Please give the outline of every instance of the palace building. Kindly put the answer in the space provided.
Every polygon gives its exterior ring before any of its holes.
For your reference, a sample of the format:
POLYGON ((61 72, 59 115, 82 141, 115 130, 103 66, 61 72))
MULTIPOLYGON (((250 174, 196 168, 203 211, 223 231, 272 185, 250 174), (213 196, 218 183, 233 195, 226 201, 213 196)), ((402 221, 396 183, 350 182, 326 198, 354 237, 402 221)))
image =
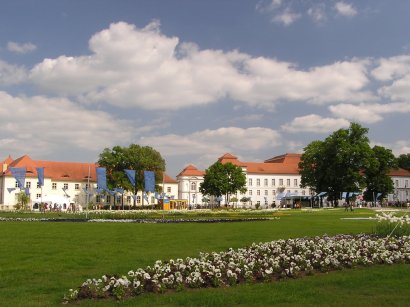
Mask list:
MULTIPOLYGON (((98 193, 97 188, 96 169, 97 165, 94 163, 60 162, 40 160, 33 160, 27 155, 14 160, 10 156, 1 162, 0 185, 0 210, 12 210, 17 203, 17 198, 19 193, 24 190, 29 197, 30 201, 29 205, 33 209, 38 209, 38 205, 43 202, 52 206, 57 204, 59 209, 64 210, 71 208, 83 208, 88 204, 96 208, 101 208, 109 206, 121 206, 126 205, 131 206, 135 203, 132 194, 126 192, 122 194, 111 195, 98 193), (25 168, 26 172, 25 177, 24 187, 19 187, 18 183, 11 172, 11 168, 25 168), (39 182, 37 168, 44 168, 44 183, 42 187, 39 182)), ((178 192, 178 182, 174 179, 164 173, 162 188, 163 193, 170 198, 177 198, 178 192)), ((154 194, 151 193, 147 202, 143 197, 142 191, 139 191, 135 199, 137 206, 144 205, 156 204, 157 200, 154 194)))

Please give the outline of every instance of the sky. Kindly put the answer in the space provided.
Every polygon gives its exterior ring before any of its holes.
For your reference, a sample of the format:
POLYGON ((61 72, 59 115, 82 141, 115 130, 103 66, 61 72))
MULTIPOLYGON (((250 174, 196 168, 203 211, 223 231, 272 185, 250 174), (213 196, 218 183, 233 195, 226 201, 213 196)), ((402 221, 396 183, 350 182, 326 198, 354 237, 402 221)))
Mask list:
POLYGON ((391 149, 395 155, 410 153, 410 18, 410 0, 326 0, 137 0, 1 0, 0 5, 0 160, 10 155, 15 159, 26 154, 37 160, 96 162, 103 149, 134 144, 154 147, 166 161, 167 174, 174 177, 189 163, 204 170, 225 153, 231 153, 243 161, 259 162, 284 153, 303 153, 303 148, 315 140, 323 140, 335 130, 349 127, 350 122, 356 122, 369 129, 370 143, 391 149))

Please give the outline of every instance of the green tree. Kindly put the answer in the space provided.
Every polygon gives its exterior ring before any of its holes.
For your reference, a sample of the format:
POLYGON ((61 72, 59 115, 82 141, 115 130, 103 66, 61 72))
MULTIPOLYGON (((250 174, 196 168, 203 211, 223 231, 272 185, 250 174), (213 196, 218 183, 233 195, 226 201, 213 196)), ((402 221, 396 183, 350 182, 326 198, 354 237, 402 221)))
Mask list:
POLYGON ((406 153, 408 154, 402 154, 397 158, 398 166, 399 167, 407 170, 410 171, 410 153, 406 153))
MULTIPOLYGON (((136 144, 132 144, 127 147, 114 146, 112 149, 105 148, 103 152, 99 156, 98 164, 102 167, 105 167, 107 171, 107 187, 111 190, 115 188, 122 188, 128 191, 133 191, 135 195, 139 191, 144 190, 144 170, 154 171, 156 184, 162 183, 163 178, 163 173, 165 170, 165 161, 159 152, 148 146, 141 146, 136 144), (124 171, 126 169, 136 170, 136 186, 132 186, 124 171)), ((160 189, 159 185, 157 188, 160 189)))
POLYGON ((17 196, 17 203, 15 206, 16 210, 22 210, 24 211, 28 209, 28 204, 30 200, 29 196, 24 192, 26 191, 20 191, 19 195, 18 193, 17 196))
POLYGON ((212 165, 205 171, 204 180, 200 186, 200 190, 203 195, 209 195, 217 197, 225 196, 225 200, 229 203, 230 195, 235 193, 238 191, 245 193, 246 189, 246 177, 241 168, 231 163, 222 164, 222 163, 218 161, 212 165))
POLYGON ((367 188, 364 194, 364 199, 372 202, 378 193, 382 193, 381 198, 385 197, 389 193, 393 191, 394 187, 393 182, 391 178, 388 174, 392 168, 397 168, 397 160, 390 149, 387 149, 381 146, 374 146, 372 149, 372 156, 369 160, 369 162, 364 172, 364 176, 366 183, 367 188))
POLYGON ((356 123, 351 123, 349 129, 340 129, 334 132, 323 141, 315 141, 311 143, 304 149, 299 166, 301 175, 301 187, 310 187, 317 192, 327 192, 329 200, 335 201, 340 198, 341 193, 344 191, 352 192, 361 190, 365 187, 366 182, 360 171, 367 168, 369 160, 372 156, 372 151, 369 145, 369 140, 367 136, 368 129, 356 123))

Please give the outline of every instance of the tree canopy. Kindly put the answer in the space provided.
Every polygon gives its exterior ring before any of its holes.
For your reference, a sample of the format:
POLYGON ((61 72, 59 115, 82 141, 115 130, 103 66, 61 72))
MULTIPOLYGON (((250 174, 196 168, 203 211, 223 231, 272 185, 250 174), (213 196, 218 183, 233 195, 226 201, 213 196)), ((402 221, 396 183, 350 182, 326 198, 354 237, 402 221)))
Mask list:
POLYGON ((401 154, 397 159, 398 163, 398 167, 405 169, 409 171, 410 171, 410 153, 406 153, 408 154, 401 154))
POLYGON ((235 194, 237 191, 244 192, 246 191, 246 176, 240 167, 230 163, 223 164, 218 161, 212 165, 205 171, 204 180, 200 186, 200 190, 203 195, 209 195, 217 197, 225 196, 225 201, 229 202, 230 196, 231 194, 235 194))
POLYGON ((132 144, 127 147, 114 146, 112 149, 105 148, 103 152, 99 156, 98 164, 102 167, 105 167, 107 171, 107 185, 109 189, 122 188, 129 191, 132 191, 136 194, 138 190, 144 190, 144 170, 153 171, 155 172, 155 180, 157 184, 163 181, 163 173, 165 170, 165 161, 159 152, 148 146, 141 146, 136 144, 132 144), (136 170, 136 186, 133 188, 124 171, 126 169, 136 170))
POLYGON ((315 192, 327 192, 330 200, 335 200, 339 199, 342 192, 353 192, 362 190, 366 184, 365 179, 360 172, 368 167, 369 160, 373 155, 367 135, 368 129, 356 123, 351 123, 349 129, 340 129, 334 132, 323 141, 313 141, 304 148, 304 152, 301 157, 301 161, 299 165, 301 177, 301 187, 311 187, 315 192))
POLYGON ((364 171, 364 175, 367 187, 364 193, 365 200, 374 200, 378 193, 382 193, 381 198, 385 197, 389 193, 393 191, 394 187, 393 182, 388 174, 391 169, 397 167, 397 161, 391 150, 385 148, 381 146, 374 146, 372 149, 372 155, 366 168, 364 171))

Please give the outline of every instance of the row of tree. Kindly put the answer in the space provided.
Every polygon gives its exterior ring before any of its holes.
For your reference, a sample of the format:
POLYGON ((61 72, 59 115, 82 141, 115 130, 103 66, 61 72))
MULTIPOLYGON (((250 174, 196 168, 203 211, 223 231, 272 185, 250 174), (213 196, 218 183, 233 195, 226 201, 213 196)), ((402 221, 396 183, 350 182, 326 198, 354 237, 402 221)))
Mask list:
MULTIPOLYGON (((384 197, 395 189, 389 173, 394 168, 401 167, 410 171, 410 154, 404 154, 396 158, 390 149, 379 146, 370 147, 367 129, 356 123, 351 123, 349 128, 335 131, 325 139, 311 142, 304 149, 299 166, 301 177, 301 186, 310 188, 316 192, 328 192, 328 200, 335 201, 341 198, 342 192, 353 192, 365 190, 364 195, 365 200, 373 200, 376 194, 384 197)), ((154 170, 158 191, 162 191, 159 183, 162 182, 165 169, 165 161, 159 152, 148 146, 140 146, 132 143, 129 147, 116 146, 111 149, 106 148, 99 156, 98 164, 107 169, 107 184, 109 189, 120 188, 137 193, 138 190, 143 190, 143 170, 154 170), (124 173, 123 169, 131 169, 136 170, 136 186, 132 186, 124 173)), ((200 186, 200 192, 205 196, 213 196, 220 200, 223 195, 228 202, 231 196, 239 192, 246 192, 246 177, 241 168, 230 163, 223 164, 217 161, 206 170, 203 181, 200 186)))
POLYGON ((407 162, 410 155, 403 155, 398 160, 393 154, 391 150, 380 146, 370 147, 367 134, 369 130, 356 123, 351 123, 349 129, 340 129, 334 132, 323 141, 314 141, 305 147, 299 165, 301 177, 301 187, 309 187, 316 192, 328 192, 328 200, 335 201, 341 198, 342 192, 353 192, 365 190, 364 195, 364 199, 370 201, 374 200, 375 195, 385 196, 393 191, 394 187, 391 177, 388 172, 407 162))

